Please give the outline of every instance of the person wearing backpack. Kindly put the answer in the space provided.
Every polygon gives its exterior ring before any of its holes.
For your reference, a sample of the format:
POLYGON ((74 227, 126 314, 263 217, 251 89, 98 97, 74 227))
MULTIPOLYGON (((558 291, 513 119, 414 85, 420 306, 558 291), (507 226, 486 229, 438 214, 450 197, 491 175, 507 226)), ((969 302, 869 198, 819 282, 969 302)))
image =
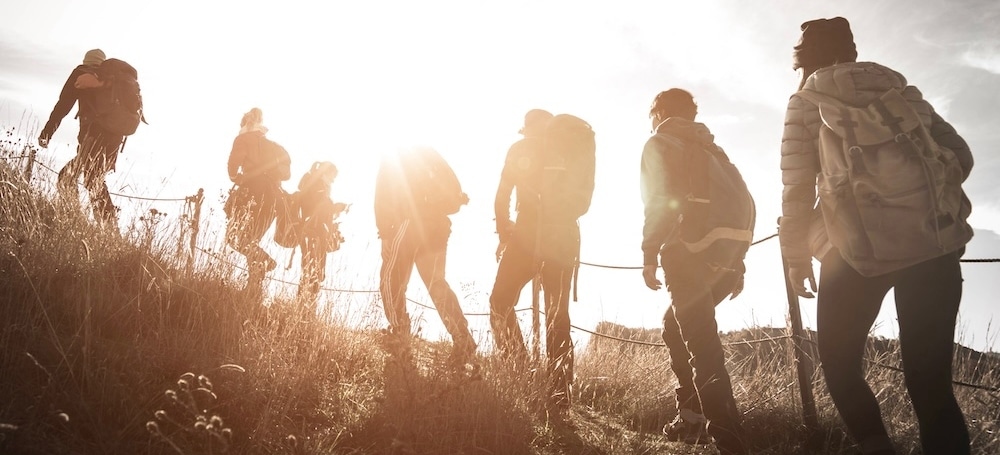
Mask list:
POLYGON ((242 116, 239 133, 234 140, 228 162, 228 175, 234 185, 226 202, 225 210, 228 220, 226 232, 227 244, 246 257, 249 275, 246 289, 255 299, 262 289, 264 275, 275 268, 277 263, 259 244, 275 218, 275 207, 282 192, 281 183, 290 179, 290 157, 285 148, 266 137, 267 129, 263 124, 262 110, 255 107, 242 116))
POLYGON ((464 368, 470 364, 474 365, 474 356, 477 348, 457 297, 446 279, 447 242, 451 232, 451 216, 469 201, 452 168, 438 152, 428 147, 416 147, 383 156, 377 175, 374 202, 375 220, 382 246, 381 251, 382 261, 379 287, 384 309, 389 325, 385 341, 390 352, 407 355, 412 329, 411 320, 406 307, 406 289, 415 266, 446 329, 452 337, 453 348, 449 361, 451 367, 464 368))
POLYGON ((784 185, 780 234, 781 250, 789 265, 789 282, 800 297, 811 298, 816 287, 808 243, 809 217, 818 201, 832 249, 821 259, 817 311, 819 353, 830 395, 850 433, 864 454, 896 454, 880 414, 879 404, 865 378, 863 358, 869 333, 889 289, 894 289, 905 383, 919 424, 920 441, 924 454, 970 454, 970 440, 965 420, 952 388, 952 364, 956 321, 962 293, 961 256, 973 232, 966 221, 972 206, 960 186, 973 168, 973 157, 967 143, 899 72, 875 62, 857 62, 857 52, 849 22, 842 17, 807 21, 801 25, 802 36, 794 48, 793 69, 803 71, 799 89, 788 102, 781 148, 781 166, 784 185))
POLYGON ((532 109, 525 114, 524 125, 519 132, 524 137, 512 145, 507 153, 494 201, 496 228, 499 239, 496 255, 499 264, 493 288, 490 295, 491 315, 491 325, 497 350, 516 366, 526 366, 528 358, 523 336, 514 309, 524 286, 535 276, 540 265, 537 259, 537 239, 539 218, 543 152, 546 127, 554 115, 542 109, 532 109), (515 212, 516 222, 510 220, 512 196, 516 190, 515 212))
POLYGON ((298 299, 309 306, 313 305, 318 297, 320 286, 325 278, 327 254, 338 250, 344 239, 339 230, 339 223, 334 220, 348 208, 346 204, 333 201, 330 196, 331 186, 338 174, 338 168, 328 160, 314 163, 298 184, 298 191, 292 195, 296 218, 301 220, 301 276, 298 292, 298 299))
POLYGON ((743 433, 715 317, 715 307, 727 297, 734 298, 742 292, 745 268, 744 259, 752 238, 756 214, 753 200, 740 174, 704 124, 695 122, 697 107, 691 94, 685 90, 673 88, 656 95, 649 113, 654 134, 646 142, 641 158, 640 187, 645 213, 642 245, 644 282, 651 290, 659 290, 665 282, 672 301, 663 318, 662 337, 668 349, 671 368, 678 381, 676 396, 678 415, 663 430, 668 440, 708 444, 710 435, 722 455, 748 453, 743 441, 743 433), (663 265, 663 283, 656 277, 658 263, 663 265))
POLYGON ((60 96, 38 138, 38 144, 43 148, 47 148, 51 138, 73 106, 78 104, 77 117, 79 121, 78 143, 76 155, 58 173, 57 188, 61 198, 77 207, 79 199, 77 185, 80 174, 84 176, 84 185, 90 195, 93 214, 96 220, 117 231, 117 210, 112 201, 105 179, 106 174, 115 170, 118 152, 123 142, 124 135, 108 130, 99 121, 100 108, 99 97, 102 93, 99 68, 106 59, 105 53, 99 49, 92 49, 85 54, 82 64, 74 68, 63 87, 60 96))
POLYGON ((548 385, 546 405, 556 418, 564 418, 570 407, 574 368, 573 347, 570 331, 569 301, 572 281, 579 262, 580 240, 579 218, 589 210, 594 188, 596 144, 593 128, 582 119, 568 114, 553 115, 535 108, 526 114, 522 140, 514 144, 508 153, 495 200, 495 209, 500 245, 498 249, 499 263, 495 283, 490 297, 491 323, 498 350, 518 368, 526 368, 527 352, 514 308, 523 287, 537 275, 541 278, 544 297, 546 368, 548 385), (516 223, 510 223, 510 192, 517 188, 516 223))

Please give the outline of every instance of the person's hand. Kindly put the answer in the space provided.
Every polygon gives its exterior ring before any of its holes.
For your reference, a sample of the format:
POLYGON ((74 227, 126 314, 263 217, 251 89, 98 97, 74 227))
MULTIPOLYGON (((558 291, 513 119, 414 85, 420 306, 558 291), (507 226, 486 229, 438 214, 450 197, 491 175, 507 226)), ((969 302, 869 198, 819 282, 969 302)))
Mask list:
POLYGON ((47 148, 49 144, 50 138, 43 135, 41 136, 39 136, 38 141, 39 146, 44 149, 48 149, 47 148))
POLYGON ((805 298, 814 298, 817 287, 816 282, 811 265, 806 267, 789 267, 788 278, 794 292, 799 296, 805 298), (808 281, 809 289, 807 290, 804 283, 808 281))
POLYGON ((658 267, 657 265, 644 265, 642 274, 645 282, 646 286, 652 290, 659 290, 663 285, 661 281, 657 279, 656 274, 658 267))
POLYGON ((730 300, 732 300, 742 293, 745 284, 744 275, 741 274, 738 279, 730 295, 730 300))
POLYGON ((505 250, 507 245, 506 242, 499 242, 495 253, 496 260, 498 263, 501 259, 505 250))

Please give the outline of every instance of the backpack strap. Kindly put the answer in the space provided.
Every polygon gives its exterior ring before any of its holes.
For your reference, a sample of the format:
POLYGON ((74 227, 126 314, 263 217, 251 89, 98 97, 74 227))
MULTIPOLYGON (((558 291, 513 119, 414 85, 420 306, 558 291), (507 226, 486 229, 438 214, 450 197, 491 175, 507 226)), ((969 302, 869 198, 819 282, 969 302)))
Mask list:
MULTIPOLYGON (((851 172, 867 173, 867 169, 863 159, 863 151, 859 145, 856 129, 859 125, 853 118, 848 105, 835 97, 814 90, 804 89, 793 94, 815 105, 819 109, 821 104, 827 104, 836 108, 840 114, 840 118, 836 124, 844 129, 844 140, 847 146, 847 150, 845 150, 846 157, 850 162, 851 172)), ((885 108, 884 103, 881 107, 885 108)))

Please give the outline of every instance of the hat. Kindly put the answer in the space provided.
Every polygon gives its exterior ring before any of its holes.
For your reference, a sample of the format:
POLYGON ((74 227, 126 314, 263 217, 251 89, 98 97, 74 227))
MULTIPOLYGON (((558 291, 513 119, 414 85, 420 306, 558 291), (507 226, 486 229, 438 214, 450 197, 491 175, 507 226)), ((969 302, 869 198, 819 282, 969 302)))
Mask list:
POLYGON ((100 49, 94 49, 87 51, 83 59, 82 64, 88 66, 97 66, 106 60, 106 56, 104 52, 100 49))
POLYGON ((837 17, 830 19, 818 19, 805 22, 801 26, 802 36, 794 48, 793 55, 793 69, 796 70, 803 67, 816 68, 827 66, 837 63, 854 62, 857 58, 857 52, 849 22, 844 17, 837 17))
POLYGON ((519 133, 524 134, 526 130, 535 130, 544 126, 547 122, 553 118, 553 114, 543 109, 532 109, 525 114, 524 121, 524 126, 519 131, 519 133))

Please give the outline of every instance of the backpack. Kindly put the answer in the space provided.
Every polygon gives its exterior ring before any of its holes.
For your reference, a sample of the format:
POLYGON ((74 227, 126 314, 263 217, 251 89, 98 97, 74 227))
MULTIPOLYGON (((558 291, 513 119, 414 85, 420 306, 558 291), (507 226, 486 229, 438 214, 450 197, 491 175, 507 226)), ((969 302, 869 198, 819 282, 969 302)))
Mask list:
POLYGON ((271 140, 266 137, 261 136, 259 140, 260 164, 261 174, 264 180, 272 182, 288 181, 291 176, 290 161, 290 157, 286 149, 278 143, 271 140))
POLYGON ((903 268, 959 249, 971 239, 973 232, 966 220, 971 210, 961 189, 962 169, 953 151, 937 144, 914 108, 898 89, 890 89, 865 107, 850 106, 832 97, 807 89, 795 94, 818 107, 823 123, 819 134, 818 150, 821 169, 817 183, 821 209, 831 243, 838 248, 846 261, 863 276, 875 276, 903 268))
POLYGON ((277 200, 274 240, 277 245, 287 248, 294 248, 301 244, 303 236, 303 229, 304 223, 301 217, 301 213, 298 201, 298 192, 290 194, 282 189, 277 200))
POLYGON ((742 260, 752 240, 756 214, 755 203, 739 170, 729 159, 723 149, 712 142, 694 142, 686 141, 684 150, 686 185, 688 192, 683 205, 679 236, 687 251, 693 253, 703 253, 706 262, 718 264, 732 264, 741 267, 738 262, 734 264, 734 260, 742 260), (733 242, 738 245, 734 251, 733 242))
POLYGON ((455 173, 448 163, 434 150, 427 148, 413 150, 413 161, 406 166, 411 189, 418 209, 421 213, 444 215, 449 215, 457 213, 462 205, 466 205, 469 201, 468 195, 462 191, 461 185, 455 173))
POLYGON ((146 123, 143 113, 142 98, 135 68, 122 60, 111 58, 101 63, 97 69, 97 77, 104 85, 96 90, 94 101, 94 120, 102 129, 118 135, 127 136, 134 134, 140 122, 146 123))
POLYGON ((596 149, 595 134, 588 122, 569 114, 560 114, 555 116, 548 122, 544 136, 541 193, 543 222, 563 223, 577 220, 589 210, 592 199, 596 166, 596 149))

